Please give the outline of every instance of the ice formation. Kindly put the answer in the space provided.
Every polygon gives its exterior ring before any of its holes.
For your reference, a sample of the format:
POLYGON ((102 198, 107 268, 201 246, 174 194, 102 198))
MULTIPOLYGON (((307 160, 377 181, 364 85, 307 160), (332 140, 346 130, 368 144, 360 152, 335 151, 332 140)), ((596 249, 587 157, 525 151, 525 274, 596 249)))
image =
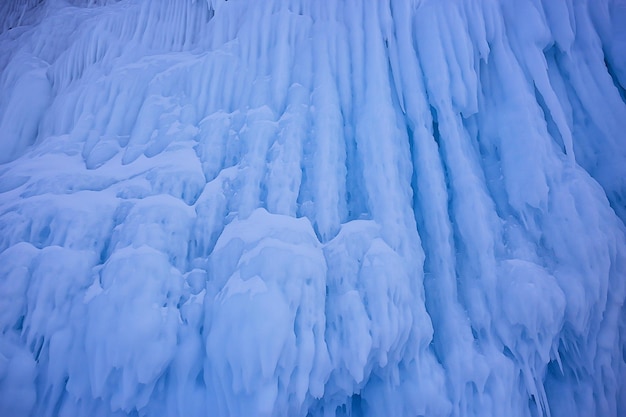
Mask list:
POLYGON ((7 0, 0 4, 0 403, 1 416, 186 416, 401 416, 614 417, 626 415, 626 6, 625 0, 150 0, 7 0))

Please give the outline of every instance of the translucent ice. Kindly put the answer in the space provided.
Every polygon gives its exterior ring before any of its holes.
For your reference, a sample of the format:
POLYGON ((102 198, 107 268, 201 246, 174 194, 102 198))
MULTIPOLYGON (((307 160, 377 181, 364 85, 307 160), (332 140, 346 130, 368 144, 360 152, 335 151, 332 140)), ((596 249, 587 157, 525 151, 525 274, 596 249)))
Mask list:
POLYGON ((206 0, 6 0, 0 5, 0 416, 403 416, 618 417, 626 414, 626 2, 622 0, 206 0))

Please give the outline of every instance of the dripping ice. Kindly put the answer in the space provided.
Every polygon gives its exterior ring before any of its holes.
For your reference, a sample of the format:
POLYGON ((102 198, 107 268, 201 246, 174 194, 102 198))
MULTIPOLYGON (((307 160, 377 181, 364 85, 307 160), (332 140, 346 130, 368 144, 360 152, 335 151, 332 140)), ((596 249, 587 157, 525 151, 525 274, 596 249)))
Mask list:
POLYGON ((0 5, 0 416, 22 416, 615 416, 626 415, 626 141, 626 3, 622 0, 378 0, 330 2, 307 0, 152 0, 14 0, 0 5))

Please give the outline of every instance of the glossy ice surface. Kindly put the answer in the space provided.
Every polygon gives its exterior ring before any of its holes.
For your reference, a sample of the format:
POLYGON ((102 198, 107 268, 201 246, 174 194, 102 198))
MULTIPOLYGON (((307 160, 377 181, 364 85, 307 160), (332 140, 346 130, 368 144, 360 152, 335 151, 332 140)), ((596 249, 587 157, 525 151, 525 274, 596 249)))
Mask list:
POLYGON ((119 0, 4 0, 0 6, 0 416, 167 416, 383 416, 614 417, 626 415, 626 90, 626 2, 622 0, 119 0))

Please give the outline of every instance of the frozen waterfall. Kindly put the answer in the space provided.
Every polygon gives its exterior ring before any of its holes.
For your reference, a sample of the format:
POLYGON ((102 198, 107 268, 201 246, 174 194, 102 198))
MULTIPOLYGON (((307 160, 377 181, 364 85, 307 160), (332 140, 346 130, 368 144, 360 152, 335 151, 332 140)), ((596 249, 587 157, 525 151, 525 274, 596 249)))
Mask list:
POLYGON ((593 417, 618 417, 626 414, 626 0, 2 0, 0 6, 0 415, 7 417, 319 417, 593 417))

